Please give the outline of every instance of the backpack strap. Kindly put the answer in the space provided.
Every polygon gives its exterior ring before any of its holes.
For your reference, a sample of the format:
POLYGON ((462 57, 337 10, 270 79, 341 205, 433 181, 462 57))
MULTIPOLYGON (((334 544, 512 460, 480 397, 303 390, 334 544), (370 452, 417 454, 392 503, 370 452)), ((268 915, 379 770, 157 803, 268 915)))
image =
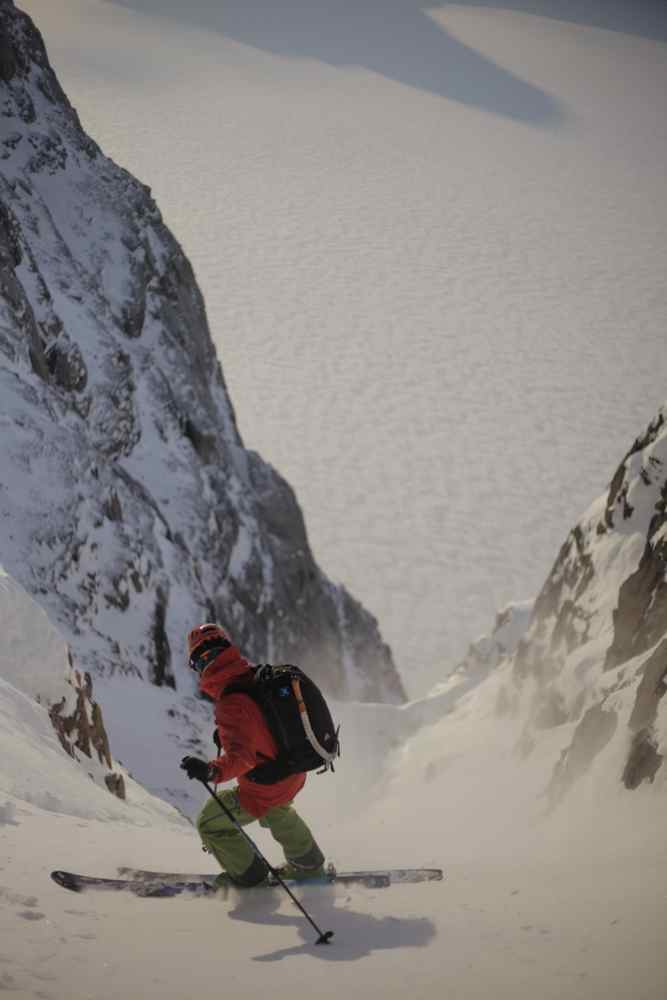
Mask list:
MULTIPOLYGON (((318 740, 314 732, 303 696, 301 690, 300 680, 298 676, 293 674, 291 678, 291 684, 299 710, 301 720, 306 736, 308 740, 315 750, 322 758, 325 763, 325 770, 329 769, 333 770, 333 761, 337 755, 336 752, 330 752, 325 749, 318 740)), ((338 734, 338 730, 336 730, 336 738, 338 734)), ((336 739, 336 747, 339 743, 336 739)))

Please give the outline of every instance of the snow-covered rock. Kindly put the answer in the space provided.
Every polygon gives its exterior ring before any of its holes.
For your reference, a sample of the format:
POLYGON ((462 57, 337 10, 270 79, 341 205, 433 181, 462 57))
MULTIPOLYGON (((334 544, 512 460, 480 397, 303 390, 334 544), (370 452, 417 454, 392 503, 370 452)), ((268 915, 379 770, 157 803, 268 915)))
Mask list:
POLYGON ((555 807, 584 775, 607 790, 616 785, 630 789, 655 781, 667 750, 667 604, 667 403, 624 457, 606 493, 596 500, 569 534, 536 601, 510 605, 498 614, 493 631, 472 643, 463 661, 424 698, 401 706, 341 706, 341 716, 361 748, 368 748, 371 756, 399 769, 422 732, 433 727, 432 744, 442 743, 445 761, 458 730, 477 729, 488 736, 470 737, 470 743, 492 753, 492 744, 502 726, 504 750, 531 764, 533 793, 542 796, 555 807), (400 763, 390 764, 393 753, 400 763))
POLYGON ((52 727, 46 709, 6 680, 0 677, 0 752, 3 758, 0 773, 0 824, 13 822, 18 813, 31 806, 45 812, 85 818, 107 819, 147 826, 156 820, 186 830, 188 821, 167 803, 152 796, 133 780, 127 771, 116 764, 117 773, 130 790, 126 801, 114 800, 104 789, 105 782, 98 780, 99 772, 94 759, 73 758, 63 747, 52 727))
POLYGON ((504 660, 513 655, 530 624, 534 602, 528 600, 509 604, 497 614, 493 629, 489 635, 483 635, 470 645, 464 658, 446 679, 435 686, 431 692, 427 703, 433 700, 454 702, 470 689, 480 683, 504 660))
POLYGON ((120 798, 125 798, 125 778, 112 759, 110 743, 101 706, 94 696, 92 676, 73 669, 67 645, 39 606, 0 566, 0 621, 2 625, 2 637, 0 643, 0 677, 23 694, 45 707, 60 745, 71 758, 81 764, 88 775, 97 783, 106 787, 120 798))
POLYGON ((223 622, 252 659, 296 660, 336 696, 401 702, 405 695, 388 647, 382 642, 375 619, 342 587, 332 585, 313 560, 300 507, 288 483, 255 453, 244 448, 207 325, 204 303, 188 261, 164 223, 148 189, 108 159, 85 133, 50 67, 40 34, 10 0, 0 0, 0 464, 0 517, 3 564, 12 577, 37 599, 67 643, 74 669, 95 679, 129 675, 192 694, 184 663, 184 634, 193 623, 212 618, 223 622))
POLYGON ((659 703, 667 687, 667 406, 663 406, 645 432, 635 441, 618 468, 607 493, 596 500, 568 536, 536 602, 531 627, 519 646, 513 664, 513 686, 506 688, 507 708, 513 703, 513 692, 526 686, 532 690, 532 709, 526 747, 531 745, 540 730, 575 724, 554 775, 554 789, 558 793, 586 769, 619 729, 627 747, 621 777, 628 789, 654 777, 667 749, 667 736, 658 720, 659 703))

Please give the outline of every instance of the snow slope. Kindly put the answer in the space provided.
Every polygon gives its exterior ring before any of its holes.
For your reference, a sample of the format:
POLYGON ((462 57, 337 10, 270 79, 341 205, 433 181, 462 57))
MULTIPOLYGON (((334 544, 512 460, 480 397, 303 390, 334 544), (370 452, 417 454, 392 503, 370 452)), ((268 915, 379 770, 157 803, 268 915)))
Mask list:
POLYGON ((188 0, 23 0, 43 30, 54 64, 85 125, 115 159, 151 185, 160 206, 194 264, 243 434, 298 489, 315 552, 334 578, 344 580, 377 616, 414 697, 427 691, 507 602, 537 593, 566 532, 605 483, 627 442, 652 416, 665 394, 667 203, 664 194, 667 9, 661 0, 515 0, 449 3, 442 0, 188 0))
MULTIPOLYGON (((211 871, 212 865, 199 849, 194 829, 171 807, 151 797, 129 778, 126 803, 101 790, 57 743, 44 709, 3 679, 0 686, 0 987, 21 1000, 123 1000, 138 996, 176 1000, 221 992, 245 999, 268 993, 280 1000, 306 990, 329 1000, 345 993, 372 997, 475 1000, 490 996, 550 1000, 663 1000, 667 984, 662 938, 667 906, 665 893, 667 796, 664 774, 632 794, 622 791, 620 736, 561 803, 554 806, 544 797, 545 781, 568 732, 546 734, 528 758, 521 751, 518 726, 531 710, 525 694, 514 718, 498 716, 499 692, 513 680, 509 658, 439 718, 426 700, 406 707, 346 704, 343 722, 347 751, 335 776, 312 778, 299 801, 328 854, 340 865, 443 864, 446 882, 378 890, 302 889, 299 896, 321 925, 336 932, 328 948, 314 947, 312 929, 281 893, 233 896, 226 900, 146 900, 89 893, 77 896, 58 888, 47 876, 53 866, 109 875, 121 864, 211 871), (407 714, 413 735, 405 741, 407 714)), ((256 839, 274 861, 280 860, 261 830, 256 839)), ((157 745, 146 732, 146 753, 157 745)))
MULTIPOLYGON (((665 1000, 667 977, 663 937, 667 914, 666 767, 654 765, 667 753, 667 701, 664 696, 664 502, 667 437, 663 411, 626 455, 607 493, 592 505, 570 534, 537 600, 502 613, 492 636, 476 642, 453 675, 439 662, 440 682, 430 696, 405 705, 337 704, 345 752, 335 776, 313 777, 298 800, 328 855, 340 865, 441 864, 448 874, 445 883, 373 891, 303 890, 303 898, 321 924, 337 933, 330 948, 314 949, 311 930, 286 898, 259 895, 220 900, 146 900, 67 894, 47 878, 53 866, 112 874, 119 864, 211 869, 186 818, 134 782, 125 768, 115 761, 127 784, 125 802, 101 788, 95 763, 66 754, 34 696, 46 682, 55 698, 66 679, 67 652, 63 639, 20 589, 5 581, 0 652, 0 986, 13 996, 57 1000, 125 1000, 130 997, 181 998, 219 993, 248 998, 270 993, 278 1000, 306 991, 334 1000, 343 993, 373 997, 539 1000, 665 1000), (624 782, 636 733, 648 768, 636 767, 624 782)), ((211 727, 206 705, 123 678, 105 678, 104 705, 115 755, 142 761, 146 783, 192 815, 203 800, 176 768, 183 747, 201 748, 211 727)), ((486 25, 487 44, 513 45, 512 25, 535 35, 523 58, 538 62, 544 51, 543 26, 516 14, 503 16, 508 33, 489 38, 488 11, 459 11, 459 25, 486 25)), ((616 329, 614 316, 634 314, 622 360, 638 349, 637 328, 653 344, 652 274, 644 287, 648 312, 639 320, 634 299, 617 315, 618 298, 610 300, 606 333, 616 329)), ((589 27, 578 58, 601 55, 585 66, 597 79, 611 52, 627 55, 626 41, 589 27)), ((659 49, 649 39, 636 38, 631 47, 647 74, 630 101, 652 95, 659 49)), ((615 435, 602 407, 586 430, 601 453, 615 435)), ((560 468, 566 452, 548 453, 561 497, 576 473, 560 468)), ((553 23, 548 40, 573 42, 572 25, 553 23)), ((436 590, 438 621, 452 622, 442 584, 436 590)), ((561 47, 543 62, 562 82, 561 47)), ((75 9, 112 14, 118 5, 91 2, 75 9)), ((501 97, 527 91, 501 74, 501 97)), ((642 363, 658 381, 663 370, 648 350, 642 363)), ((542 441, 559 440, 558 422, 544 422, 542 441)), ((606 354, 591 350, 582 363, 598 369, 606 354)), ((111 46, 109 60, 94 71, 119 74, 111 46)), ((274 861, 280 860, 262 831, 256 838, 274 861)), ((620 181, 631 178, 630 160, 621 158, 620 181)), ((610 88, 611 97, 625 97, 626 80, 610 88)), ((578 87, 574 52, 567 86, 578 87)), ((578 258, 571 264, 585 285, 588 277, 578 258)), ((641 134, 645 124, 632 118, 626 127, 641 134)), ((593 178, 604 158, 595 155, 589 166, 593 178)), ((646 404, 637 395, 628 402, 632 411, 646 404)), ((98 57, 110 36, 100 31, 98 57)), ((169 81, 173 62, 158 67, 169 81)), ((604 280, 597 286, 602 303, 608 290, 604 280)), ((265 51, 270 80, 276 65, 265 51)), ((554 105, 533 93, 542 110, 554 105)), ((619 389, 631 369, 622 364, 619 389)), ((510 529, 508 545, 522 551, 510 529)), ((488 416, 503 428, 497 408, 488 416)), ((299 65, 311 82, 312 65, 299 65)), ((91 58, 84 45, 75 58, 91 58)))
MULTIPOLYGON (((280 1000, 306 988, 332 1000, 344 991, 376 997, 483 998, 602 1000, 663 1000, 667 983, 662 936, 667 910, 667 770, 660 766, 625 782, 639 702, 656 758, 667 756, 667 702, 655 680, 654 665, 667 621, 658 615, 665 572, 641 591, 650 613, 634 600, 634 614, 616 614, 648 553, 660 554, 663 534, 660 511, 667 437, 664 408, 627 453, 608 493, 591 507, 567 541, 537 601, 508 608, 498 615, 493 633, 472 644, 463 663, 425 698, 405 705, 336 704, 345 749, 335 776, 311 777, 298 802, 329 857, 339 866, 442 865, 445 882, 372 891, 305 888, 298 894, 322 927, 336 932, 327 949, 314 946, 312 929, 281 893, 233 895, 228 900, 143 900, 90 893, 72 897, 47 879, 53 866, 113 876, 118 865, 213 871, 186 819, 142 790, 127 774, 127 801, 120 802, 88 780, 88 763, 76 764, 58 745, 43 709, 4 680, 0 684, 0 835, 6 859, 0 870, 1 985, 19 996, 111 1000, 135 996, 181 998, 222 989, 244 999, 269 991, 280 1000), (613 713, 613 728, 600 723, 613 713)), ((122 751, 145 757, 151 781, 193 817, 203 798, 177 769, 177 748, 159 722, 146 686, 119 679, 117 692, 107 686, 105 700, 116 714, 111 728, 122 751)), ((63 646, 41 611, 5 578, 1 662, 16 683, 29 682, 16 665, 33 649, 44 651, 43 669, 53 678, 62 670, 63 646)), ((281 861, 265 831, 252 830, 260 846, 275 863, 281 861)))
MULTIPOLYGON (((661 413, 628 452, 608 494, 590 508, 576 531, 585 587, 567 542, 534 606, 524 602, 499 614, 492 634, 472 644, 463 663, 425 698, 405 705, 340 703, 334 713, 342 725, 343 754, 334 776, 311 777, 298 802, 330 859, 340 866, 442 865, 445 882, 371 891, 305 888, 298 894, 322 927, 336 932, 330 947, 316 948, 311 927, 281 893, 233 895, 228 899, 147 900, 102 894, 69 895, 47 877, 54 866, 113 876, 118 866, 214 871, 186 817, 139 786, 118 762, 112 764, 126 778, 126 801, 118 800, 97 784, 94 762, 65 754, 35 696, 42 672, 54 683, 65 674, 66 648, 40 608, 6 576, 2 580, 0 663, 6 679, 0 680, 0 986, 22 998, 119 1000, 135 996, 181 999, 221 990, 246 999, 268 991, 282 1000, 305 988, 328 1000, 345 991, 380 998, 475 998, 606 1000, 663 1000, 667 984, 662 938, 667 909, 667 771, 663 766, 624 784, 638 698, 646 709, 646 679, 661 642, 655 615, 642 613, 627 661, 619 654, 612 597, 621 593, 651 546, 659 554, 663 531, 653 503, 662 490, 667 429, 661 413), (583 747, 578 732, 599 700, 616 724, 583 747), (573 592, 594 624, 571 634, 561 622, 573 619, 573 592), (555 687, 568 712, 546 713, 555 687), (618 664, 606 667, 611 648, 618 664)), ((178 769, 178 755, 210 725, 210 708, 197 702, 187 714, 173 692, 113 678, 103 682, 117 754, 144 760, 149 782, 193 817, 204 799, 178 769), (175 700, 156 711, 158 696, 175 700)), ((667 701, 655 687, 650 726, 654 755, 667 755, 667 701)), ((281 860, 265 831, 253 831, 260 846, 275 863, 281 860)), ((651 608, 659 606, 664 573, 644 595, 651 608)))

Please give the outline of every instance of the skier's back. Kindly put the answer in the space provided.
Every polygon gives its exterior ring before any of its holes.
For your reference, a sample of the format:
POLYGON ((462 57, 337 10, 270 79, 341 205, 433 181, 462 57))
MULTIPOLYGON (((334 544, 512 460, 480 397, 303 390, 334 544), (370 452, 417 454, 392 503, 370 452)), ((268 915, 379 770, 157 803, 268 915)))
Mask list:
MULTIPOLYGON (((198 673, 200 690, 214 701, 217 742, 224 753, 209 762, 192 756, 183 759, 182 766, 190 778, 218 783, 237 779, 238 785, 219 796, 241 827, 257 820, 270 831, 283 850, 287 864, 281 871, 285 876, 296 878, 317 877, 323 872, 324 857, 307 826, 291 805, 292 801, 305 784, 306 773, 291 774, 269 784, 255 783, 249 775, 255 768, 277 757, 278 749, 262 711, 252 698, 240 691, 225 693, 227 689, 252 680, 253 670, 224 629, 215 624, 207 623, 197 627, 188 634, 189 665, 198 673)), ((268 870, 264 861, 256 855, 244 837, 220 808, 215 799, 211 797, 197 818, 197 827, 204 846, 218 861, 229 879, 242 888, 257 885, 267 877, 268 870)))

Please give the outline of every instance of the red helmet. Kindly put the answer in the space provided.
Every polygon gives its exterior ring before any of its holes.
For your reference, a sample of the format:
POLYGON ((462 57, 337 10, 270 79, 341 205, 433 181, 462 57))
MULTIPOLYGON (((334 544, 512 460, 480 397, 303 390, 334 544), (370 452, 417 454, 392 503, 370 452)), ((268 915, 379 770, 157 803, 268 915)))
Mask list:
POLYGON ((189 661, 189 666, 198 673, 204 670, 219 653, 231 645, 231 638, 224 628, 214 623, 205 623, 191 630, 188 634, 187 638, 189 661))

